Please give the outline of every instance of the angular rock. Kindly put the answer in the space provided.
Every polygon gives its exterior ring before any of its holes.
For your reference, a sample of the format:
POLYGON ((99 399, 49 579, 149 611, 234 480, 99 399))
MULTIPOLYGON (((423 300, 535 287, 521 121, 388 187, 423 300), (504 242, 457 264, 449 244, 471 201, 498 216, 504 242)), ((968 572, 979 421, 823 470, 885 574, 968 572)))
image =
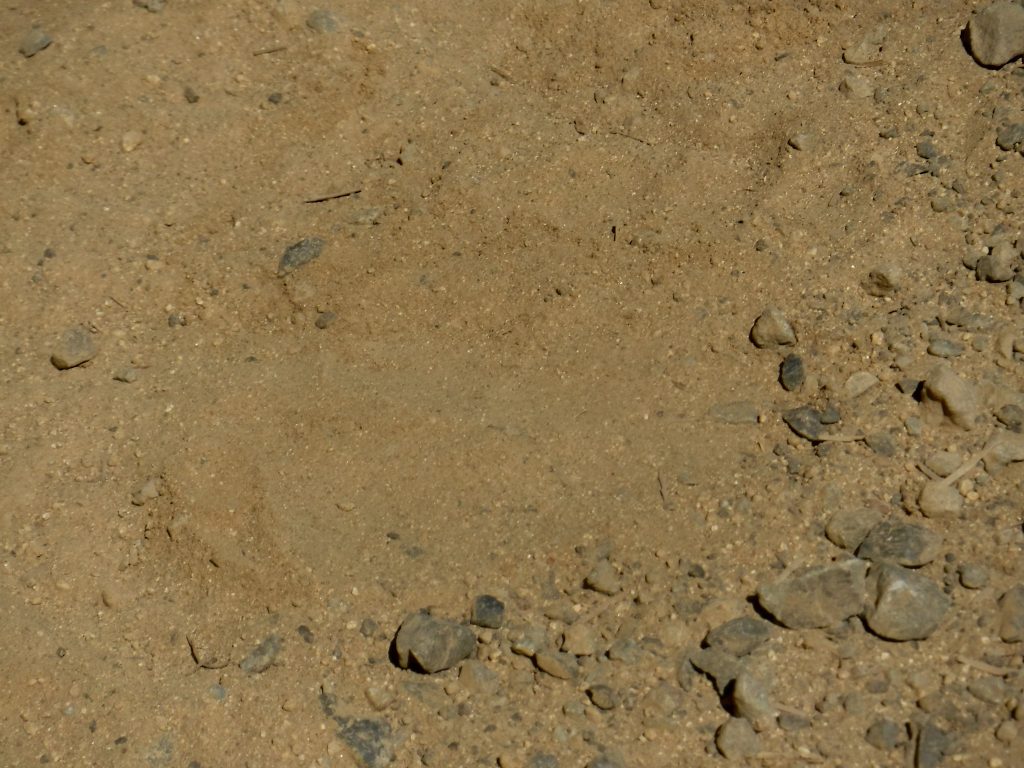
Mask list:
POLYGON ((900 289, 904 272, 897 266, 892 264, 887 264, 870 271, 863 284, 866 292, 870 295, 876 297, 884 297, 893 295, 900 289))
POLYGON ((758 600, 762 607, 784 626, 793 629, 825 628, 832 627, 853 616, 860 614, 864 607, 867 564, 863 561, 853 558, 828 565, 800 569, 778 581, 760 588, 758 592, 758 600))
POLYGON ((742 670, 730 687, 727 693, 727 697, 732 713, 749 721, 755 731, 762 732, 771 727, 778 713, 776 705, 772 701, 770 691, 766 682, 748 670, 742 670))
POLYGON ((717 729, 715 740, 716 747, 722 756, 730 760, 741 760, 757 754, 760 750, 760 739, 749 722, 742 718, 732 718, 717 729))
POLYGON ((613 709, 619 705, 619 697, 610 686, 602 684, 596 684, 587 688, 586 692, 592 703, 600 709, 605 711, 613 709))
POLYGON ((986 282, 995 283, 1007 282, 1013 279, 1016 273, 1016 269, 1020 263, 1020 253, 1011 242, 1004 240, 996 244, 990 252, 980 257, 975 268, 977 278, 986 282))
POLYGON ((65 331, 51 353, 51 363, 59 370, 66 370, 79 366, 95 357, 98 351, 88 330, 78 325, 65 331))
POLYGON ((395 636, 394 647, 399 666, 404 669, 412 669, 432 674, 452 667, 470 656, 476 645, 476 638, 473 632, 465 625, 448 620, 436 618, 424 612, 416 612, 406 617, 395 636))
POLYGON ((576 623, 569 626, 563 634, 561 649, 567 653, 577 656, 590 656, 597 652, 597 634, 590 625, 583 623, 576 623))
POLYGON ((324 713, 338 726, 337 737, 346 744, 352 752, 355 764, 361 768, 385 768, 393 763, 395 757, 396 738, 389 723, 383 720, 352 717, 339 714, 336 710, 337 700, 334 695, 321 693, 319 699, 324 713))
POLYGON ((993 475, 1005 468, 1008 464, 1024 461, 1024 433, 999 431, 986 443, 983 461, 987 473, 993 475))
POLYGON ((908 567, 920 567, 936 559, 940 552, 943 541, 942 535, 922 526, 890 520, 880 522, 870 531, 856 553, 859 558, 874 562, 887 561, 908 567))
POLYGON ((568 653, 560 652, 541 651, 534 655, 534 662, 538 669, 556 678, 566 680, 574 679, 578 671, 578 666, 575 657, 568 653))
POLYGON ((882 520, 882 514, 876 509, 855 507, 837 510, 832 516, 826 526, 825 531, 826 536, 833 544, 851 552, 856 551, 868 534, 882 520))
POLYGON ((940 363, 928 375, 923 384, 922 397, 922 404, 935 422, 944 416, 954 424, 964 429, 973 428, 981 411, 982 404, 981 397, 976 387, 958 376, 947 363, 940 363))
POLYGON ((245 672, 251 674, 260 674, 271 667, 282 649, 283 645, 282 639, 275 635, 271 635, 266 638, 243 659, 239 663, 239 667, 245 672))
POLYGON ((716 647, 711 647, 692 653, 689 657, 690 664, 696 669, 710 677, 719 695, 724 695, 728 687, 738 676, 743 668, 743 663, 736 657, 716 647))
POLYGON ((304 239, 288 247, 284 252, 279 262, 278 269, 278 275, 283 276, 308 263, 319 257, 325 244, 324 240, 316 237, 304 239))
POLYGON ((610 596, 618 593, 621 589, 621 582, 618 574, 614 567, 607 559, 598 562, 584 580, 584 586, 589 589, 610 596))
POLYGON ((998 621, 999 625, 999 636, 1005 642, 1010 643, 1021 642, 1024 638, 1024 584, 1018 584, 1010 589, 1001 596, 998 603, 999 607, 998 621))
POLYGON ((933 480, 925 483, 920 493, 917 501, 920 512, 927 518, 938 519, 955 517, 963 508, 963 498, 957 489, 942 480, 933 480))
POLYGON ((871 631, 883 638, 896 641, 923 640, 931 636, 938 627, 951 605, 950 599, 937 584, 925 576, 893 564, 884 563, 872 567, 873 599, 865 615, 866 622, 871 631))
MULTIPOLYGON (((1003 126, 997 134, 996 143, 999 148, 1005 151, 1020 151, 1024 146, 1024 123, 1011 123, 1003 126)), ((975 264, 970 267, 974 268, 975 264)))
POLYGON ((759 348, 767 348, 792 345, 796 343, 796 335, 791 325, 782 312, 775 308, 767 308, 756 320, 750 332, 750 340, 759 348))
POLYGON ((848 399, 855 399, 865 393, 879 383, 879 379, 872 373, 865 371, 861 371, 853 374, 848 378, 843 387, 843 394, 848 399))
POLYGON ((505 606, 502 601, 490 595, 479 595, 474 600, 471 610, 470 623, 477 626, 496 629, 503 625, 505 614, 505 606))
POLYGON ((30 58, 46 48, 52 43, 52 39, 46 32, 36 26, 30 30, 24 37, 19 47, 19 52, 26 58, 30 58))
POLYGON ((979 64, 989 67, 1000 67, 1024 53, 1024 7, 1009 0, 998 0, 977 13, 969 20, 967 32, 971 53, 979 64))
POLYGON ((783 420, 792 431, 804 439, 814 442, 820 441, 826 434, 826 430, 822 420, 822 414, 810 406, 802 406, 782 413, 783 420))
POLYGON ((769 623, 759 618, 744 616, 727 622, 711 630, 705 638, 705 644, 710 648, 719 649, 732 656, 739 658, 750 654, 770 638, 771 628, 769 623))

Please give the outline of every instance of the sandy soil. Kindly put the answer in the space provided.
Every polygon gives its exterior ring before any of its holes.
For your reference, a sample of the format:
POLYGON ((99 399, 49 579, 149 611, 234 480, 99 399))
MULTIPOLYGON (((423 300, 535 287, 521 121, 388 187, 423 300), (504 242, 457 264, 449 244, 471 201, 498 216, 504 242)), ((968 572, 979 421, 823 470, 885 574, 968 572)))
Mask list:
MULTIPOLYGON (((633 767, 720 764, 713 734, 729 716, 709 682, 679 673, 679 661, 713 624, 750 611, 750 596, 784 567, 837 557, 820 530, 835 508, 863 504, 905 518, 925 477, 915 466, 941 448, 967 456, 992 430, 916 423, 922 405, 896 385, 930 370, 926 334, 939 327, 967 346, 955 370, 1004 394, 985 414, 1020 400, 1022 316, 1011 289, 977 280, 961 261, 995 232, 1018 229, 1023 158, 994 144, 1000 126, 1021 111, 1019 65, 986 71, 967 54, 959 36, 976 4, 963 0, 923 3, 538 0, 320 4, 297 0, 170 0, 155 13, 129 2, 71 3, 41 0, 0 9, 0 298, 1 678, 0 751, 4 765, 423 765, 584 766, 599 754, 633 767), (422 608, 461 621, 482 592, 505 600, 511 621, 562 631, 557 605, 593 618, 608 641, 628 630, 661 643, 641 661, 583 661, 580 680, 559 680, 509 650, 504 629, 482 635, 479 655, 498 687, 474 691, 455 670, 428 676, 395 668, 388 647, 404 616, 422 608), (779 414, 803 403, 840 403, 846 435, 890 434, 892 456, 854 440, 812 446, 791 433, 779 414), (767 306, 780 307, 797 332, 792 350, 756 349, 747 334, 767 306), (49 359, 64 331, 84 326, 97 351, 86 364, 59 371, 49 359), (589 568, 608 556, 629 585, 625 604, 581 588, 589 568), (342 722, 386 723, 387 757, 360 756, 342 722), (878 265, 897 265, 904 275, 896 295, 872 297, 863 282, 878 265), (238 664, 268 635, 284 639, 271 668, 251 675, 238 664), (325 243, 318 259, 279 275, 284 249, 314 236, 325 243), (809 380, 792 394, 778 386, 779 363, 790 350, 802 355, 809 380), (611 680, 625 703, 606 715, 584 693, 596 678, 611 680), (849 375, 866 371, 880 379, 870 393, 843 400, 849 375), (54 41, 30 58, 17 51, 35 25, 54 41), (919 173, 921 141, 935 142, 943 162, 919 173), (983 329, 948 322, 953 309, 991 318, 983 329), (879 56, 851 66, 842 55, 867 40, 879 56)), ((955 561, 984 563, 992 583, 980 592, 956 588, 951 623, 925 643, 889 644, 857 628, 850 636, 778 631, 774 696, 812 721, 807 729, 765 731, 755 765, 899 765, 904 757, 865 744, 864 730, 887 705, 908 723, 920 697, 969 682, 955 656, 993 643, 1013 667, 1004 702, 965 705, 975 725, 943 725, 958 740, 945 757, 970 765, 1019 765, 1020 744, 993 735, 1019 702, 1021 647, 990 637, 998 596, 1020 580, 1022 471, 1014 464, 989 483, 965 486, 966 516, 927 523, 944 535, 947 558, 927 566, 938 581, 955 561), (882 674, 892 687, 857 708, 841 699, 882 674)))

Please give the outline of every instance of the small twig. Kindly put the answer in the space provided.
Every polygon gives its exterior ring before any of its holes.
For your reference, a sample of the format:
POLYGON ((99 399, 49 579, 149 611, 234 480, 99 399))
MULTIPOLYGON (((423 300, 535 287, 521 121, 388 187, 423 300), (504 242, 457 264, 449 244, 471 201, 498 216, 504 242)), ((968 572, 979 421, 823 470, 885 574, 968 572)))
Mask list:
POLYGON ((509 73, 498 67, 493 65, 489 67, 490 71, 502 78, 504 80, 511 83, 515 84, 515 81, 509 73))
POLYGON ((286 50, 287 50, 287 46, 283 45, 262 49, 257 50, 252 53, 253 57, 272 54, 286 50))
POLYGON ((303 202, 307 204, 312 204, 325 202, 357 195, 363 190, 357 189, 351 191, 323 196, 304 200, 303 202))
POLYGON ((813 442, 857 442, 866 440, 866 435, 862 434, 858 435, 838 434, 840 435, 821 436, 814 439, 813 442))
POLYGON ((118 306, 127 312, 127 307, 120 301, 112 295, 108 295, 108 298, 118 306))
POLYGON ((609 131, 610 135, 614 135, 629 139, 643 144, 647 146, 654 146, 651 142, 641 138, 628 134, 624 132, 616 131, 609 131))

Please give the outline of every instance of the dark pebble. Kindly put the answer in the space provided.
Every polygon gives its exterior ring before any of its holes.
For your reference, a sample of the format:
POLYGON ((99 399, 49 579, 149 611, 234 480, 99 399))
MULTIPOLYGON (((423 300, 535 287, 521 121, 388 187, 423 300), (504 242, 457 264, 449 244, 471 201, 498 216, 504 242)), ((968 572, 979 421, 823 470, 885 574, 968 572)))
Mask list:
POLYGON ((278 275, 283 276, 300 267, 318 258, 321 254, 325 241, 316 237, 311 237, 302 240, 288 247, 284 252, 279 262, 278 269, 278 275))
POLYGON ((779 380, 782 386, 786 391, 793 392, 798 390, 803 384, 805 380, 805 370, 802 358, 795 354, 789 354, 782 362, 780 368, 779 380))
POLYGON ((467 626, 448 620, 436 618, 424 612, 417 612, 407 616, 395 636, 394 647, 399 667, 432 674, 452 667, 470 656, 476 645, 476 637, 467 626))
POLYGON ((1006 404, 998 409, 995 414, 997 420, 1009 429, 1015 432, 1020 432, 1024 426, 1024 409, 1015 404, 1006 404))
POLYGON ((186 86, 183 93, 184 97, 189 104, 194 104, 198 102, 200 98, 199 94, 190 86, 186 86))
POLYGON ((891 457, 895 455, 897 451, 897 447, 891 435, 886 432, 875 432, 865 436, 865 442, 868 447, 877 454, 886 457, 891 457))
POLYGON ((321 330, 323 330, 330 326, 336 319, 336 313, 329 311, 319 313, 315 321, 315 327, 321 330))
POLYGON ((1005 151, 1019 151, 1024 145, 1024 124, 1020 123, 1014 123, 1003 127, 999 132, 996 139, 996 143, 999 148, 1005 151))
POLYGON ((503 602, 490 595, 481 595, 476 597, 472 605, 470 622, 477 626, 496 629, 503 625, 505 616, 505 606, 503 602))
POLYGON ((742 657, 750 654, 770 638, 771 631, 769 623, 761 619, 749 616, 734 619, 711 630, 705 639, 705 644, 709 647, 719 649, 736 657, 742 657))
POLYGON ((801 406, 801 407, 784 412, 782 416, 783 420, 791 430, 799 436, 813 442, 821 440, 825 435, 825 430, 822 423, 820 413, 809 406, 801 406))
POLYGON ((301 625, 297 628, 297 632, 302 639, 307 643, 314 643, 314 634, 307 625, 301 625))
POLYGON ((19 51, 24 57, 29 58, 35 55, 49 46, 53 41, 46 32, 38 28, 33 28, 22 40, 19 51))

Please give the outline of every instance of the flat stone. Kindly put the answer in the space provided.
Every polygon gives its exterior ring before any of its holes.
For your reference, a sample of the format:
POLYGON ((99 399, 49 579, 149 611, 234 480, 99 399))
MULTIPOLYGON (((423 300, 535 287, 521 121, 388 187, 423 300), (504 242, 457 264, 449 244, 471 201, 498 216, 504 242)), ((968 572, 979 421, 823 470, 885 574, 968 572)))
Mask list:
POLYGON ((98 351, 90 333, 87 329, 81 326, 76 326, 65 331, 51 353, 51 363, 59 370, 66 370, 79 366, 92 359, 97 355, 98 351))
POLYGON ((879 379, 873 374, 865 371, 861 371, 853 374, 848 378, 843 387, 843 394, 848 399, 854 399, 861 396, 874 387, 879 383, 879 379))
POLYGON ((728 424, 758 424, 759 410, 755 403, 748 401, 736 401, 713 405, 709 410, 708 415, 715 420, 728 424))
POLYGON ((321 33, 329 33, 337 31, 339 27, 337 20, 332 12, 324 9, 318 9, 310 13, 306 20, 307 27, 312 30, 321 33))
POLYGON ((244 658, 239 663, 239 667, 248 674, 261 674, 271 667, 283 648, 283 640, 275 635, 270 635, 261 642, 244 658))
POLYGON ((461 665, 459 671, 459 683, 470 693, 482 696, 492 696, 498 691, 500 680, 496 672, 486 666, 483 662, 473 659, 466 659, 461 665))
POLYGON ((825 530, 826 537, 834 544, 852 553, 857 549, 867 536, 870 531, 882 520, 882 514, 878 510, 870 508, 855 507, 838 510, 832 515, 827 524, 825 530))
POLYGON ((874 562, 888 561, 907 567, 919 567, 935 560, 940 553, 943 541, 942 535, 919 525, 890 520, 886 520, 877 524, 869 533, 856 552, 859 558, 874 562))
POLYGON ((750 332, 750 339, 757 348, 769 348, 792 345, 796 343, 797 339, 795 332, 784 314, 778 309, 769 307, 756 320, 750 332))
POLYGON ((864 561, 851 558, 834 564, 798 569, 780 580, 760 588, 758 592, 758 600, 762 607, 784 626, 793 629, 826 628, 835 626, 849 618, 861 613, 864 606, 867 565, 864 561))
POLYGON ((404 669, 412 669, 431 674, 451 668, 471 655, 476 646, 476 636, 466 625, 443 619, 436 618, 424 612, 408 614, 395 636, 394 644, 399 666, 404 669))
POLYGON ((771 635, 771 624, 761 619, 749 616, 744 616, 727 622, 709 631, 705 639, 707 647, 719 649, 737 658, 748 655, 767 641, 771 635))
POLYGON ((969 564, 965 563, 960 565, 958 569, 958 574, 961 586, 967 589, 976 590, 986 588, 990 581, 990 577, 988 569, 978 564, 969 564))
POLYGON ((1006 643, 1014 643, 1024 641, 1024 584, 1018 584, 1010 589, 1001 596, 998 603, 999 607, 998 620, 1000 638, 1006 643))
POLYGON ((471 610, 470 623, 477 626, 496 629, 503 625, 505 616, 505 604, 493 595, 478 595, 474 600, 471 610))
POLYGON ((922 397, 921 401, 926 413, 935 423, 944 417, 964 430, 973 428, 981 412, 982 400, 977 388, 957 375, 947 363, 940 363, 928 375, 923 384, 922 397))
POLYGON ((278 269, 278 275, 283 276, 312 261, 319 257, 325 244, 324 240, 316 237, 304 239, 286 248, 279 262, 278 269))
POLYGON ((1024 53, 1024 9, 1017 3, 1006 0, 999 0, 979 11, 970 19, 967 30, 971 54, 979 64, 989 67, 1000 67, 1024 53))
POLYGON ((783 412, 782 416, 783 420, 792 431, 804 439, 814 442, 819 441, 826 436, 826 430, 822 420, 822 413, 809 406, 803 406, 783 412))
POLYGON ((538 669, 555 678, 566 680, 574 679, 578 671, 578 666, 575 657, 570 654, 562 652, 540 651, 534 655, 534 662, 538 669))
POLYGON ((890 751, 894 749, 906 740, 906 732, 903 726, 887 718, 881 718, 871 723, 864 737, 868 744, 882 751, 890 751))
POLYGON ((866 622, 871 631, 883 638, 896 641, 923 640, 931 636, 938 627, 951 605, 950 599, 935 582, 923 575, 889 563, 883 563, 872 567, 873 599, 866 613, 866 622))
POLYGON ((926 351, 930 356, 946 359, 957 357, 963 354, 965 350, 965 346, 961 343, 951 339, 940 337, 935 337, 930 340, 926 351))
POLYGON ((34 27, 24 36, 19 47, 19 52, 26 58, 30 58, 48 47, 53 42, 48 34, 38 27, 34 27))
POLYGON ((930 720, 920 725, 917 735, 914 757, 914 768, 938 768, 943 762, 952 744, 950 736, 941 728, 930 720))
POLYGON ((730 760, 743 760, 757 754, 760 750, 760 739, 749 722, 742 718, 732 718, 717 729, 715 740, 715 745, 722 756, 730 760))

